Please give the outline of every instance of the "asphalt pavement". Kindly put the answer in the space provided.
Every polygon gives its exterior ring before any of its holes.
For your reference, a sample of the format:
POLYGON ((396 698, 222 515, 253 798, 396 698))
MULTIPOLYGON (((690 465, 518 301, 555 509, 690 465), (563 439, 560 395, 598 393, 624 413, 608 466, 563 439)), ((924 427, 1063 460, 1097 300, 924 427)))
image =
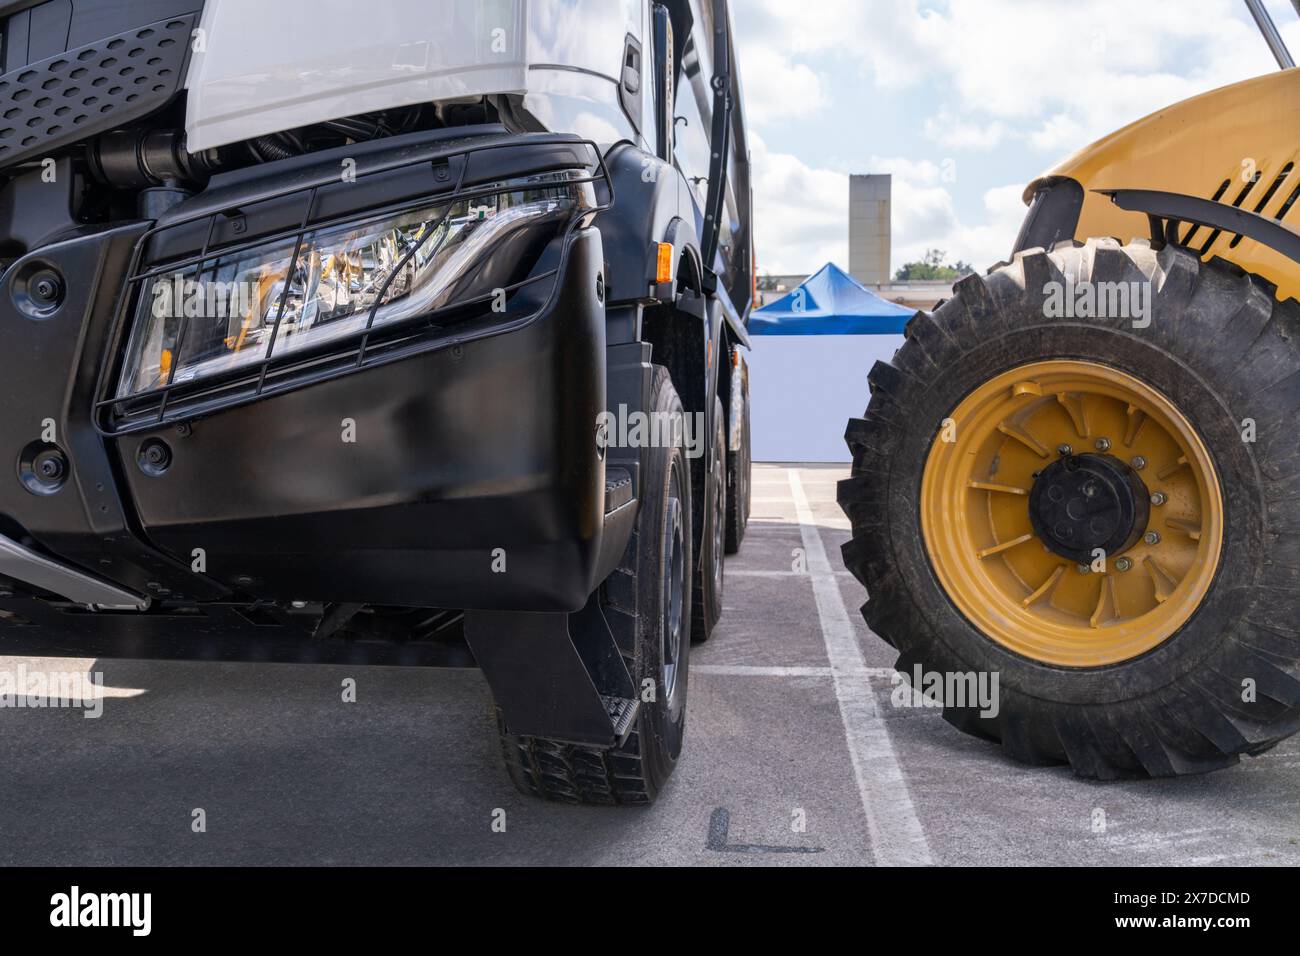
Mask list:
POLYGON ((930 709, 892 706, 892 650, 867 630, 858 611, 866 594, 839 561, 849 524, 835 503, 835 484, 848 467, 755 465, 752 519, 742 552, 727 562, 723 618, 711 641, 692 650, 686 750, 668 790, 653 808, 593 808, 547 805, 515 793, 501 764, 487 685, 476 670, 0 658, 0 670, 99 672, 104 682, 102 717, 88 720, 76 709, 0 708, 0 863, 8 865, 174 864, 685 864, 689 865, 1004 864, 1300 864, 1300 738, 1215 775, 1174 780, 1097 783, 1076 779, 1067 768, 1030 768, 1006 759, 996 746, 961 735, 930 709), (348 680, 355 681, 355 702, 343 701, 348 680))

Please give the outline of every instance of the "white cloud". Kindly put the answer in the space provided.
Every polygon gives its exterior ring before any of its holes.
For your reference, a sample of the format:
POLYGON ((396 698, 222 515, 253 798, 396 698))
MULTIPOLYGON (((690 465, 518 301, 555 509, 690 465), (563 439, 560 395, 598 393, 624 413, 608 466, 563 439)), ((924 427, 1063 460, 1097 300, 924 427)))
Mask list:
MULTIPOLYGON (((885 115, 912 114, 912 136, 899 128, 869 133, 879 153, 922 138, 956 154, 994 154, 963 160, 959 181, 945 165, 897 155, 828 159, 817 135, 784 147, 795 152, 769 152, 760 135, 753 134, 757 244, 761 270, 776 273, 810 272, 829 260, 847 265, 847 170, 893 173, 893 267, 936 247, 981 269, 1006 256, 1026 212, 1021 197, 1025 182, 998 168, 1008 149, 1021 151, 1037 169, 1162 106, 1273 69, 1271 56, 1238 0, 814 0, 737 0, 734 13, 740 35, 738 47, 749 115, 755 126, 775 140, 774 123, 819 113, 822 122, 853 123, 873 97, 889 101, 885 115), (953 198, 974 192, 982 200, 976 209, 953 198)), ((1300 25, 1286 4, 1273 0, 1273 13, 1294 54, 1300 55, 1300 25)), ((845 150, 842 135, 834 149, 845 150)))
POLYGON ((777 274, 811 272, 828 261, 847 264, 847 214, 848 176, 831 170, 813 168, 794 155, 769 152, 761 136, 751 133, 751 154, 754 173, 754 195, 755 243, 760 271, 777 274))
MULTIPOLYGON (((1054 152, 1068 131, 1077 147, 1167 104, 1268 70, 1272 63, 1261 38, 1241 12, 1239 0, 991 0, 951 0, 943 10, 923 9, 921 0, 820 0, 803 4, 782 0, 746 0, 737 11, 748 59, 763 59, 767 48, 781 56, 837 53, 860 62, 864 85, 884 94, 929 83, 946 97, 926 122, 928 136, 953 147, 987 149, 1009 136, 1024 137, 1033 147, 1054 152)), ((1294 47, 1300 41, 1300 24, 1278 19, 1294 47)), ((854 91, 845 91, 843 105, 854 102, 854 91)))
POLYGON ((756 45, 742 48, 738 53, 748 119, 755 123, 770 122, 814 114, 821 111, 828 103, 822 84, 822 78, 807 65, 793 62, 770 45, 756 45))
POLYGON ((1080 120, 1063 112, 1054 114, 1043 121, 1029 134, 1028 141, 1039 151, 1065 155, 1090 141, 1080 120))
MULTIPOLYGON (((847 268, 848 231, 847 218, 848 174, 814 167, 794 155, 770 152, 760 135, 754 135, 752 145, 754 184, 756 243, 760 271, 775 274, 809 274, 829 260, 847 268)), ((950 260, 962 259, 981 269, 1007 254, 1025 213, 1022 183, 990 189, 983 196, 983 220, 977 223, 964 222, 957 213, 952 194, 952 171, 943 164, 892 157, 872 156, 863 162, 862 169, 892 175, 892 258, 895 265, 920 258, 927 248, 943 249, 950 260)))
POLYGON ((924 132, 927 138, 949 149, 987 151, 1001 144, 1011 132, 1008 126, 1000 121, 978 123, 959 118, 945 109, 934 116, 927 118, 924 124, 924 132))
POLYGON ((956 185, 941 174, 936 180, 927 164, 914 164, 899 160, 872 158, 870 170, 892 173, 892 258, 895 268, 902 263, 921 259, 927 249, 941 249, 950 263, 961 259, 981 270, 1007 256, 1026 212, 1022 197, 1024 186, 1018 183, 987 189, 982 196, 982 219, 977 222, 965 221, 957 211, 952 192, 956 185))

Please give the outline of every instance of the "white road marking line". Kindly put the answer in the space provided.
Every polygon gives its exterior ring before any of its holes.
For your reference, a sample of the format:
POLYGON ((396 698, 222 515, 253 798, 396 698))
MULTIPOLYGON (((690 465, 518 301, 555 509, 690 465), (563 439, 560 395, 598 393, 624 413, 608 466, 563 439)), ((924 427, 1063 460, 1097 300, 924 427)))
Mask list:
POLYGON ((811 576, 822 631, 847 742, 872 844, 871 849, 877 865, 930 865, 934 862, 892 745, 886 722, 879 714, 870 684, 856 675, 866 666, 798 473, 791 468, 788 475, 811 576))
MULTIPOLYGON (((757 569, 749 570, 741 569, 735 570, 727 569, 725 572, 728 577, 772 578, 791 577, 809 578, 808 572, 778 570, 769 570, 757 569)), ((830 572, 839 576, 852 577, 851 573, 846 570, 830 572)))
POLYGON ((711 675, 757 677, 831 677, 831 668, 823 666, 765 666, 710 664, 693 664, 690 669, 693 674, 701 673, 711 675))
MULTIPOLYGON (((704 664, 692 664, 691 669, 692 674, 701 673, 711 675, 745 677, 800 678, 808 677, 821 678, 830 678, 834 676, 832 668, 825 666, 778 666, 756 665, 704 664)), ((850 672, 850 676, 866 679, 891 679, 895 673, 894 668, 877 668, 865 667, 858 671, 850 672)))

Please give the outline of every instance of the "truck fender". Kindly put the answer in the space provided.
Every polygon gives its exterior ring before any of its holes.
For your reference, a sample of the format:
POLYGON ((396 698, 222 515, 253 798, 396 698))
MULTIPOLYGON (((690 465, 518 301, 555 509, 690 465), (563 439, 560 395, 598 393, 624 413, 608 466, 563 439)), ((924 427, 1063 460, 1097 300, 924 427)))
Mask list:
POLYGON ((616 199, 612 207, 596 216, 595 224, 601 231, 608 265, 608 299, 611 305, 657 299, 654 284, 657 247, 658 242, 673 242, 675 256, 685 247, 692 248, 696 263, 700 261, 698 242, 697 216, 681 174, 674 167, 628 143, 621 143, 609 150, 606 160, 616 199))

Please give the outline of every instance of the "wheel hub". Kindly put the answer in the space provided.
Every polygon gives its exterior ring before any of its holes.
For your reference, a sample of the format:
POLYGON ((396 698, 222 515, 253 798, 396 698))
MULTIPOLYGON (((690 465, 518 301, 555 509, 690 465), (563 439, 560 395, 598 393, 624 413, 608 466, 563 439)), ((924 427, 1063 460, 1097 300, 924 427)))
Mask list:
POLYGON ((1103 454, 1064 455, 1041 471, 1035 480, 1029 496, 1029 512, 1034 531, 1051 552, 1076 562, 1091 564, 1100 549, 1107 557, 1127 551, 1138 542, 1147 526, 1150 513, 1149 492, 1135 469, 1114 456, 1103 454))
POLYGON ((1062 667, 1099 667, 1134 658, 1155 648, 1187 624, 1212 586, 1224 539, 1224 502, 1213 460, 1191 421, 1170 399, 1131 374, 1100 363, 1061 359, 1032 362, 990 377, 959 401, 933 439, 922 477, 920 511, 923 541, 932 569, 956 609, 988 639, 1026 658, 1062 667), (1116 558, 1099 567, 1094 561, 1097 549, 1116 558))

